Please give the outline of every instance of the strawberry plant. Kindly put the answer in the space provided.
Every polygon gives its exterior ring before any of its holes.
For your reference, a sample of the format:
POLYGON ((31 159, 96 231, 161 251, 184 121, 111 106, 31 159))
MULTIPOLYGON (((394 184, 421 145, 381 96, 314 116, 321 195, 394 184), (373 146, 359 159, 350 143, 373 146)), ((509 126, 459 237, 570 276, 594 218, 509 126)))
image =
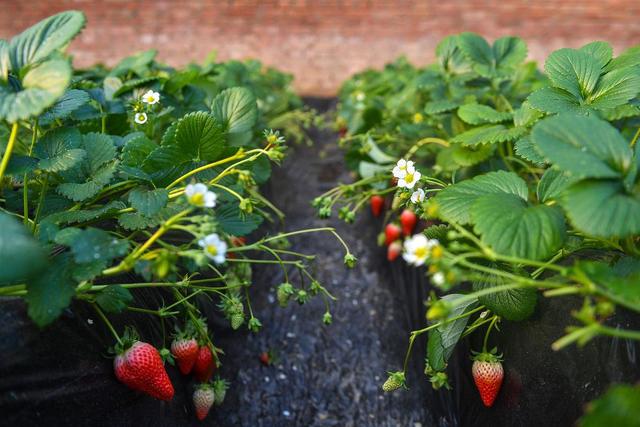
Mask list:
POLYGON ((527 51, 524 41, 516 37, 502 37, 492 44, 472 32, 445 38, 436 49, 437 63, 420 69, 401 59, 379 71, 370 70, 354 76, 342 86, 335 127, 344 131, 340 143, 345 148, 347 165, 359 175, 358 181, 331 189, 313 201, 321 216, 328 216, 338 206, 341 218, 351 221, 371 197, 386 197, 391 205, 383 221, 387 224, 380 240, 388 245, 399 238, 398 220, 406 232, 416 227, 417 233, 404 239, 402 257, 410 266, 425 266, 434 290, 428 302, 427 323, 423 329, 412 331, 403 370, 392 373, 383 387, 387 392, 404 385, 408 362, 416 337, 428 333, 426 372, 435 388, 447 387, 447 364, 459 340, 486 327, 484 351, 475 357, 474 372, 483 402, 490 407, 501 384, 503 369, 496 355, 486 351, 489 333, 503 321, 518 322, 534 314, 539 294, 550 299, 569 295, 583 299, 583 307, 571 313, 575 321, 551 346, 556 352, 572 344, 582 346, 598 337, 640 340, 640 331, 614 327, 608 321, 616 311, 640 313, 640 189, 638 140, 640 133, 640 47, 632 48, 615 57, 609 43, 597 41, 576 49, 559 49, 547 57, 542 74, 534 62, 525 62, 527 51), (417 214, 417 224, 408 212, 417 214))
POLYGON ((288 238, 313 233, 330 233, 346 249, 345 263, 352 266, 356 259, 332 227, 263 234, 259 228, 263 222, 282 223, 283 214, 260 193, 260 185, 268 181, 272 166, 285 158, 285 135, 307 140, 304 128, 316 120, 289 88, 291 77, 254 61, 219 63, 212 59, 177 70, 157 62, 152 50, 125 59, 112 68, 100 66, 75 71, 63 50, 85 25, 84 14, 70 10, 46 19, 7 41, 0 39, 0 233, 0 297, 24 299, 30 317, 39 327, 51 326, 72 302, 91 305, 115 341, 114 369, 116 378, 131 388, 167 401, 175 394, 162 359, 175 358, 182 374, 192 374, 203 384, 194 394, 199 419, 204 417, 212 403, 222 403, 227 385, 221 378, 209 383, 224 361, 221 350, 215 346, 216 333, 203 315, 203 307, 216 305, 234 329, 246 328, 257 333, 262 326, 251 310, 252 264, 275 264, 284 270, 288 298, 278 298, 284 306, 292 296, 301 304, 316 296, 328 302, 323 320, 329 324, 331 293, 314 278, 310 266, 315 256, 288 250, 288 238), (149 343, 128 328, 124 335, 111 321, 125 311, 154 318, 162 329, 177 329, 172 343, 166 333, 162 342, 149 343), (156 307, 140 296, 156 294, 156 307))

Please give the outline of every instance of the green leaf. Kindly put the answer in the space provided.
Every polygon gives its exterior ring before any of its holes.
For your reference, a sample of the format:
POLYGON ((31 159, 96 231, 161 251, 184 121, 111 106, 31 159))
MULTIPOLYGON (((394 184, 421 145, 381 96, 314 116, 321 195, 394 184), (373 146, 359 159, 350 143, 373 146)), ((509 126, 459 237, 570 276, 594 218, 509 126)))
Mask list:
POLYGON ((153 83, 160 78, 156 76, 154 77, 148 77, 129 80, 123 83, 112 95, 113 98, 116 98, 123 94, 131 91, 136 88, 149 85, 153 83))
POLYGON ((234 87, 225 90, 216 96, 213 102, 212 108, 212 112, 219 122, 225 125, 228 133, 240 133, 252 130, 257 121, 257 109, 256 98, 250 90, 242 87, 234 87))
POLYGON ((0 80, 7 81, 8 76, 10 68, 9 45, 9 43, 5 40, 0 39, 0 80))
POLYGON ((381 150, 371 137, 368 137, 363 144, 363 148, 365 148, 368 156, 375 162, 379 164, 384 164, 395 163, 396 159, 395 157, 388 154, 381 150))
POLYGON ((542 204, 552 200, 557 200, 560 196, 568 187, 576 182, 576 178, 569 176, 561 171, 551 168, 546 170, 539 182, 537 188, 537 195, 538 199, 542 204))
POLYGON ((46 133, 37 143, 34 149, 34 155, 40 159, 38 166, 40 169, 50 172, 59 172, 67 170, 79 164, 86 156, 86 151, 80 147, 82 137, 79 131, 75 128, 57 128, 46 133))
POLYGON ((493 124, 511 120, 513 116, 512 113, 506 112, 498 112, 493 108, 485 105, 472 103, 473 104, 465 104, 458 109, 458 116, 465 122, 473 125, 477 125, 491 123, 493 124))
POLYGON ((640 406, 640 386, 622 385, 614 385, 605 394, 596 400, 588 404, 586 413, 578 422, 579 427, 600 427, 604 426, 627 427, 640 427, 640 418, 638 418, 638 409, 640 406))
POLYGON ((117 313, 121 312, 133 301, 133 297, 129 290, 119 285, 109 285, 96 294, 96 302, 106 313, 117 313))
POLYGON ((438 203, 440 216, 447 221, 465 224, 470 222, 470 212, 471 207, 479 197, 490 194, 513 194, 519 197, 523 200, 526 200, 528 196, 527 184, 517 175, 511 172, 499 171, 495 171, 452 185, 440 191, 434 200, 438 203))
POLYGON ((635 46, 626 50, 620 55, 609 62, 603 71, 608 72, 616 69, 620 69, 628 67, 637 67, 640 62, 640 46, 635 46))
POLYGON ((609 62, 612 58, 613 50, 610 44, 606 42, 602 41, 595 41, 581 47, 579 50, 585 52, 593 57, 597 62, 599 67, 604 68, 609 62))
POLYGON ((101 189, 109 183, 113 177, 117 169, 117 162, 111 162, 98 170, 84 182, 78 182, 62 183, 58 185, 57 189, 58 193, 76 202, 83 201, 92 197, 99 193, 101 189))
POLYGON ((497 39, 492 46, 493 54, 498 69, 508 69, 513 68, 521 64, 526 59, 527 53, 527 47, 525 42, 519 37, 514 37, 508 36, 497 39))
POLYGON ((640 72, 637 67, 629 68, 620 69, 614 70, 606 74, 601 77, 596 88, 589 98, 589 104, 593 107, 599 109, 609 109, 625 104, 636 96, 640 91, 640 72))
POLYGON ((566 236, 564 218, 560 210, 554 207, 543 205, 528 206, 526 201, 514 194, 490 194, 477 199, 471 208, 470 212, 475 232, 481 236, 482 241, 498 253, 505 255, 536 260, 546 259, 555 253, 562 245, 566 236))
POLYGON ((51 60, 37 64, 29 69, 22 82, 22 90, 16 91, 0 82, 0 118, 12 123, 36 116, 55 103, 58 98, 63 94, 70 80, 72 71, 69 63, 65 60, 51 60))
MULTIPOLYGON (((537 294, 535 289, 529 288, 518 288, 493 293, 479 297, 478 300, 480 304, 484 305, 494 313, 510 321, 521 321, 527 319, 534 313, 537 300, 537 294)), ((475 281, 472 286, 474 292, 489 288, 511 284, 511 282, 505 278, 500 276, 485 274, 483 280, 475 281)))
POLYGON ((107 135, 98 133, 89 133, 83 136, 83 140, 82 142, 83 146, 87 152, 87 165, 90 172, 95 172, 103 165, 116 157, 116 149, 111 138, 107 135))
POLYGON ((544 115, 541 112, 533 108, 532 107, 529 102, 525 101, 513 114, 514 125, 518 127, 520 126, 524 127, 528 127, 532 125, 544 115))
POLYGON ((123 146, 121 156, 122 162, 125 166, 134 167, 139 167, 150 154, 154 150, 159 146, 156 143, 147 138, 142 132, 133 134, 129 137, 123 146))
POLYGON ((620 177, 630 168, 632 160, 632 152, 625 140, 615 128, 606 122, 596 118, 568 114, 546 118, 534 126, 531 135, 531 139, 537 150, 551 163, 577 177, 612 178, 620 177))
POLYGON ((154 48, 143 52, 141 52, 123 59, 110 71, 109 76, 112 77, 117 77, 125 75, 131 72, 141 75, 145 73, 149 66, 156 57, 157 52, 154 48))
POLYGON ((586 180, 573 185, 564 192, 562 205, 571 223, 579 230, 589 235, 608 238, 615 237, 620 238, 640 234, 640 201, 638 197, 626 193, 623 185, 620 181, 602 180, 586 180))
POLYGON ((118 164, 117 160, 113 160, 116 155, 116 149, 110 137, 107 135, 96 133, 90 133, 83 136, 82 141, 82 146, 87 154, 86 158, 72 169, 67 170, 61 174, 65 181, 57 186, 57 192, 74 201, 82 201, 94 196, 106 185, 111 181, 117 169, 118 164))
POLYGON ((62 96, 52 107, 43 113, 39 120, 40 125, 50 123, 56 120, 62 120, 67 118, 76 110, 90 101, 89 95, 86 91, 75 89, 68 89, 62 96))
POLYGON ((51 54, 55 51, 61 50, 81 31, 85 24, 86 20, 83 13, 78 11, 66 11, 47 18, 34 25, 12 39, 9 48, 9 53, 12 71, 16 74, 24 67, 46 59, 51 54))
MULTIPOLYGON (((434 370, 439 371, 445 370, 447 363, 453 352, 468 322, 469 317, 464 317, 446 323, 430 331, 427 346, 427 355, 429 364, 434 370)), ((455 307, 449 315, 449 318, 457 317, 474 308, 478 300, 472 300, 455 307)), ((458 294, 444 295, 441 299, 451 303, 464 295, 458 294)))
POLYGON ((508 128, 503 125, 484 125, 472 129, 457 135, 451 139, 451 142, 456 143, 460 143, 465 146, 475 146, 483 144, 495 144, 503 142, 515 141, 527 133, 527 128, 519 127, 508 128))
POLYGON ((628 308, 630 305, 633 310, 640 310, 640 290, 637 285, 640 279, 640 273, 637 269, 636 265, 631 264, 631 261, 627 261, 627 268, 631 271, 626 271, 617 265, 613 268, 609 265, 602 262, 586 261, 580 261, 573 267, 584 275, 588 276, 591 281, 598 287, 601 292, 615 301, 623 301, 628 308))
POLYGON ((14 154, 13 154, 10 159, 9 163, 5 172, 7 175, 11 175, 17 178, 13 179, 22 179, 18 178, 26 173, 33 172, 37 167, 38 163, 38 159, 32 157, 14 154))
POLYGON ((550 54, 545 63, 545 71, 555 87, 562 89, 571 94, 578 100, 584 100, 593 92, 595 88, 601 73, 601 67, 598 60, 587 52, 568 48, 562 48, 550 54))
POLYGON ((178 123, 175 133, 175 144, 190 155, 192 159, 210 161, 218 160, 226 147, 224 131, 222 126, 218 120, 212 115, 205 112, 200 111, 187 114, 178 123))
POLYGON ((169 191, 165 189, 161 189, 149 190, 144 187, 138 187, 129 192, 129 201, 132 207, 145 216, 151 216, 159 212, 163 208, 165 207, 169 199, 169 191))
POLYGON ((466 32, 458 35, 458 46, 466 57, 475 63, 488 67, 492 67, 494 63, 494 54, 492 49, 485 39, 474 33, 466 32))
POLYGON ((0 212, 0 266, 0 285, 5 284, 10 284, 30 278, 38 275, 47 264, 47 257, 46 253, 40 245, 19 221, 7 214, 0 212))
POLYGON ((394 166, 390 165, 378 165, 380 164, 365 161, 361 161, 358 165, 358 171, 359 175, 363 178, 370 178, 378 174, 383 174, 389 171, 394 166))
POLYGON ((70 303, 72 298, 75 294, 75 284, 71 278, 71 263, 69 257, 65 254, 56 257, 51 263, 50 267, 27 283, 27 294, 25 298, 28 305, 28 313, 31 318, 38 326, 43 327, 54 321, 70 303))
POLYGON ((551 113, 561 113, 570 112, 578 114, 582 114, 588 112, 589 108, 580 104, 578 100, 571 94, 561 89, 550 87, 544 87, 532 93, 526 100, 535 108, 541 111, 551 113))
POLYGON ((538 152, 535 145, 531 141, 530 137, 523 137, 516 142, 515 147, 515 151, 517 155, 529 161, 535 165, 539 166, 543 166, 546 162, 544 157, 538 152))
POLYGON ((429 115, 439 114, 451 111, 459 107, 459 103, 453 101, 447 100, 440 100, 434 101, 427 102, 424 108, 424 112, 429 115))
POLYGON ((98 218, 115 214, 119 210, 126 208, 126 205, 122 202, 118 200, 114 200, 96 209, 91 209, 72 211, 63 211, 54 213, 44 218, 42 222, 46 222, 58 224, 63 224, 80 223, 97 219, 98 218))
POLYGON ((216 218, 223 231, 231 235, 240 236, 246 235, 257 229, 263 220, 262 216, 255 214, 242 214, 237 204, 228 203, 216 209, 216 218))
POLYGON ((80 233, 71 243, 70 248, 76 262, 81 263, 89 263, 99 259, 104 259, 109 260, 126 255, 128 250, 129 245, 127 240, 122 240, 115 237, 103 230, 94 228, 87 228, 80 233))
POLYGON ((458 166, 467 167, 477 164, 489 158, 495 152, 495 145, 482 145, 475 147, 468 147, 460 145, 455 145, 450 147, 451 153, 451 157, 456 164, 452 165, 452 169, 457 169, 458 166))

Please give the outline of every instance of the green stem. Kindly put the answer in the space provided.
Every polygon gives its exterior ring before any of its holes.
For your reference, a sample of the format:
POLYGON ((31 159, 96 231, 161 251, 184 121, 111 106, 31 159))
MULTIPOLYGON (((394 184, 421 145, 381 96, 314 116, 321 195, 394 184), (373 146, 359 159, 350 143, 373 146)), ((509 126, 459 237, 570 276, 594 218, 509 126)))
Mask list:
POLYGON ((44 203, 44 198, 46 194, 48 187, 48 183, 49 175, 45 174, 44 180, 42 186, 38 202, 34 216, 33 223, 34 231, 37 226, 37 222, 40 216, 41 210, 44 203))
POLYGON ((4 154, 0 163, 0 185, 1 187, 2 180, 10 159, 15 143, 18 129, 19 125, 16 121, 12 126, 10 135, 8 143, 4 154))
POLYGON ((111 332, 115 338, 118 343, 118 344, 123 345, 123 343, 120 337, 111 323, 102 311, 97 304, 92 304, 94 308, 98 315, 102 320, 111 332))
POLYGON ((637 141, 640 136, 640 127, 639 127, 634 136, 630 144, 630 146, 632 149, 635 145, 637 141))
POLYGON ((404 371, 406 374, 408 363, 414 342, 417 337, 431 330, 446 324, 450 322, 464 318, 469 316, 485 308, 484 306, 479 306, 479 307, 461 314, 457 316, 450 318, 444 320, 419 330, 415 330, 410 333, 410 340, 408 348, 405 357, 403 365, 403 373, 404 371))
MULTIPOLYGON (((23 177, 24 186, 23 191, 23 209, 24 223, 26 226, 29 222, 28 196, 28 173, 25 173, 23 177)), ((37 138, 38 120, 37 118, 34 122, 32 129, 32 139, 28 153, 28 157, 32 155, 33 149, 37 138)))
POLYGON ((487 352, 487 345, 490 332, 496 323, 498 319, 498 315, 494 315, 492 320, 488 327, 483 341, 483 345, 482 352, 485 353, 487 352))
POLYGON ((183 175, 174 181, 166 187, 167 190, 172 188, 177 185, 181 182, 190 177, 205 170, 233 161, 246 155, 241 148, 234 155, 212 163, 202 166, 191 171, 183 175))

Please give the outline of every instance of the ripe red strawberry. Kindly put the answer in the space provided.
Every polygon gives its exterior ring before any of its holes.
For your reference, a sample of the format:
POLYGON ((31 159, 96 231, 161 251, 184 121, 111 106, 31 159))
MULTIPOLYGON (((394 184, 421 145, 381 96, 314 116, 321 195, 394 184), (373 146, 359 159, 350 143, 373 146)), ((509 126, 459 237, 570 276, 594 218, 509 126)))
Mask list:
POLYGON ((400 220, 402 227, 403 233, 406 237, 412 234, 414 229, 417 222, 417 217, 414 212, 408 209, 404 209, 400 216, 400 220))
POLYGON ((207 345, 204 345, 199 348, 198 354, 195 363, 193 367, 193 371, 194 375, 198 381, 203 382, 208 382, 216 369, 216 363, 214 360, 213 355, 210 349, 207 345))
POLYGON ((186 375, 190 373, 196 361, 199 350, 197 341, 193 338, 189 338, 182 336, 177 336, 173 341, 171 345, 171 352, 175 359, 177 360, 178 366, 182 374, 186 375))
POLYGON ((394 260, 398 258, 402 251, 402 246, 400 242, 396 241, 394 241, 388 246, 387 253, 387 257, 388 261, 393 262, 394 260))
POLYGON ((266 366, 269 366, 271 363, 271 358, 268 352, 264 351, 266 352, 262 352, 259 356, 259 359, 262 364, 266 366))
POLYGON ((373 195, 370 200, 370 202, 371 210, 374 216, 377 217, 381 215, 384 205, 384 199, 382 196, 378 195, 373 195))
POLYGON ((499 357, 489 353, 484 352, 475 356, 472 368, 472 374, 483 404, 487 407, 491 407, 495 400, 502 384, 504 376, 504 371, 499 357))
POLYGON ((205 419, 208 414, 210 409, 215 401, 215 394, 213 388, 207 384, 203 384, 198 387, 195 391, 193 395, 193 401, 197 418, 201 421, 205 419))
POLYGON ((385 244, 388 246, 393 242, 398 239, 399 239, 401 234, 401 230, 400 227, 395 224, 391 223, 385 227, 385 244))
POLYGON ((173 386, 167 374, 158 350, 150 344, 139 341, 133 341, 131 345, 125 350, 120 348, 114 362, 114 369, 117 379, 132 389, 146 393, 157 399, 169 401, 173 398, 174 392, 173 386))

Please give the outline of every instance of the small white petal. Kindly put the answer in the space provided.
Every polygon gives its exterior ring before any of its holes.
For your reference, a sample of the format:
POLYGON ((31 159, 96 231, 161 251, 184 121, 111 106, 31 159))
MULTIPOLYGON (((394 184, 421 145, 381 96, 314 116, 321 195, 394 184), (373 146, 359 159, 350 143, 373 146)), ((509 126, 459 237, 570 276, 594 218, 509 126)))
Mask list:
POLYGON ((196 193, 200 193, 205 194, 208 190, 207 186, 205 184, 201 183, 196 183, 194 186, 194 192, 196 193))
POLYGON ((188 184, 185 189, 185 195, 189 197, 193 195, 195 192, 195 186, 192 184, 188 184))
POLYGON ((208 191, 205 195, 205 199, 204 206, 210 208, 211 208, 215 207, 216 203, 217 197, 215 193, 208 191))

